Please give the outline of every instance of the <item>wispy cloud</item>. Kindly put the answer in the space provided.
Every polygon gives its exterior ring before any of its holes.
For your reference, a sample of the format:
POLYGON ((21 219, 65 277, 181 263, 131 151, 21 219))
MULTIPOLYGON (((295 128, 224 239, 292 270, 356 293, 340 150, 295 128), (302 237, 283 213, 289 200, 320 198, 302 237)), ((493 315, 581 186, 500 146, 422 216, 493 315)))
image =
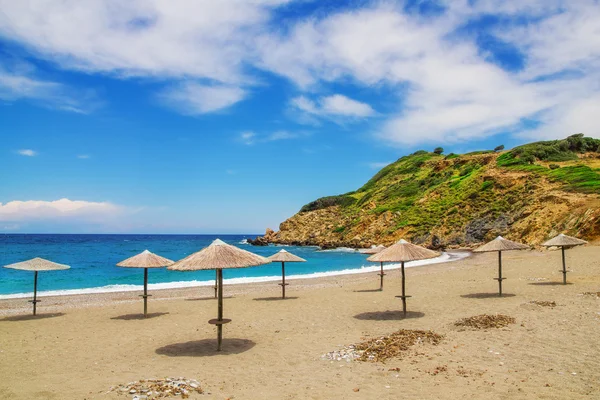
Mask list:
POLYGON ((314 101, 303 95, 293 98, 290 102, 291 107, 296 110, 314 117, 327 118, 336 121, 345 122, 349 119, 360 119, 374 116, 377 112, 368 104, 352 99, 340 94, 321 97, 314 101))
MULTIPOLYGON (((600 31, 595 28, 600 17, 600 9, 595 1, 567 2, 542 2, 535 0, 516 3, 491 0, 472 2, 447 2, 446 11, 437 16, 425 18, 421 15, 409 13, 390 2, 377 2, 363 8, 339 11, 299 21, 283 33, 267 35, 260 38, 263 65, 296 83, 303 90, 330 84, 351 84, 362 88, 385 87, 397 92, 398 102, 397 111, 386 116, 377 130, 379 138, 391 143, 402 144, 458 142, 484 138, 502 132, 524 132, 528 128, 521 122, 528 118, 535 119, 547 112, 555 118, 540 120, 542 126, 534 135, 541 137, 553 136, 552 124, 569 129, 561 135, 585 130, 586 134, 600 136, 600 129, 589 120, 594 111, 582 113, 586 120, 575 120, 579 103, 584 100, 588 110, 599 104, 598 90, 600 58, 600 31), (513 44, 523 52, 525 60, 524 70, 515 72, 504 68, 489 57, 489 51, 479 47, 475 37, 457 33, 458 28, 489 13, 501 14, 503 19, 510 21, 495 32, 499 40, 513 44), (578 72, 567 78, 559 73, 570 70, 578 72), (524 26, 521 21, 529 17, 531 22, 524 26)), ((302 95, 291 102, 293 106, 309 114, 319 114, 326 107, 302 95)))
POLYGON ((241 142, 247 145, 253 145, 257 143, 262 143, 279 141, 295 139, 299 138, 303 136, 307 136, 310 134, 307 132, 299 132, 295 133, 283 130, 279 130, 268 134, 260 135, 252 131, 245 131, 241 133, 238 138, 241 142))
POLYGON ((374 162, 368 163, 368 166, 373 169, 379 169, 383 168, 392 163, 391 161, 389 162, 374 162))
POLYGON ((197 115, 211 113, 225 109, 244 99, 247 94, 246 90, 234 86, 216 85, 211 86, 188 82, 171 86, 161 92, 158 96, 161 102, 183 114, 190 115, 197 115))
POLYGON ((17 151, 17 154, 24 156, 33 157, 38 155, 38 152, 31 149, 22 149, 17 151))
POLYGON ((40 78, 35 76, 35 68, 27 64, 21 63, 11 69, 7 69, 0 66, 0 100, 7 102, 13 102, 23 100, 29 101, 44 107, 63 111, 86 114, 100 107, 101 103, 98 99, 94 90, 80 90, 61 83, 40 78))
POLYGON ((255 143, 256 138, 257 134, 251 131, 245 131, 239 134, 239 140, 243 143, 247 145, 251 145, 255 143))
POLYGON ((87 154, 81 154, 76 156, 78 157, 76 158, 81 159, 87 159, 91 158, 91 156, 87 154))
MULTIPOLYGON (((594 122, 600 105, 600 32, 597 28, 600 11, 596 0, 451 1, 442 0, 440 12, 433 16, 405 10, 405 2, 363 1, 352 7, 332 7, 315 15, 302 15, 287 19, 283 29, 272 29, 277 9, 289 0, 219 1, 215 2, 186 0, 174 3, 167 0, 148 2, 46 2, 0 0, 0 35, 25 46, 33 56, 51 61, 63 69, 105 74, 122 79, 138 77, 164 81, 168 88, 158 94, 164 104, 189 116, 221 111, 251 96, 263 75, 256 70, 278 74, 296 85, 302 94, 290 100, 289 106, 307 122, 327 120, 342 123, 378 116, 373 130, 381 140, 394 144, 464 142, 502 133, 524 134, 529 128, 523 122, 526 118, 539 122, 539 128, 527 133, 538 138, 582 131, 589 135, 600 136, 600 129, 594 122), (463 28, 492 14, 500 21, 484 34, 522 53, 523 67, 516 71, 508 69, 490 57, 491 50, 463 28), (324 96, 319 93, 334 88, 345 93, 375 92, 379 87, 392 94, 385 100, 388 115, 359 100, 339 94, 324 96)), ((0 99, 41 99, 59 109, 79 112, 87 110, 60 83, 44 80, 28 74, 0 71, 0 99)))
POLYGON ((76 200, 72 200, 65 198, 55 201, 31 200, 22 201, 17 200, 4 203, 0 203, 0 222, 13 221, 26 221, 56 219, 74 219, 100 222, 108 216, 115 216, 124 211, 123 207, 107 202, 95 202, 76 200))

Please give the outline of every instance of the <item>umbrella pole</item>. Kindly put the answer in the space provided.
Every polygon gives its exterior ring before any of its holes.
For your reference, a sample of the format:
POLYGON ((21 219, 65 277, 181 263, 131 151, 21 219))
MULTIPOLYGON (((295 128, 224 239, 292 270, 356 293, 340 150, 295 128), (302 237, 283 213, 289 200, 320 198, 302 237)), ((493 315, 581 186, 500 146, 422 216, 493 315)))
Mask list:
MULTIPOLYGON (((217 269, 218 293, 218 321, 222 322, 223 318, 223 286, 222 269, 217 269)), ((217 351, 221 351, 222 337, 222 324, 217 324, 218 336, 218 344, 217 351)))
POLYGON ((36 313, 37 295, 37 285, 38 275, 38 271, 35 271, 34 274, 34 288, 33 307, 33 314, 35 317, 36 313))
POLYGON ((502 262, 501 251, 499 251, 498 254, 499 258, 498 259, 499 264, 498 273, 499 292, 499 295, 501 298, 502 294, 502 279, 503 281, 502 274, 502 262))
POLYGON ((215 270, 216 274, 215 278, 214 295, 215 300, 218 296, 217 292, 218 290, 218 280, 219 274, 218 270, 215 270))
POLYGON ((403 313, 405 317, 407 313, 406 299, 405 288, 405 274, 404 261, 401 262, 402 282, 402 293, 403 313))
POLYGON ((566 267, 565 256, 565 250, 564 246, 561 246, 562 253, 562 257, 563 271, 562 269, 563 277, 563 284, 566 285, 567 283, 566 277, 567 273, 566 267))
POLYGON ((380 289, 382 292, 383 288, 384 271, 383 269, 383 262, 380 262, 380 289))
POLYGON ((147 297, 148 297, 147 293, 148 277, 148 268, 144 268, 144 292, 143 296, 144 304, 144 316, 146 319, 147 315, 147 297))
POLYGON ((286 284, 285 279, 285 262, 282 262, 282 298, 285 299, 285 288, 286 284))

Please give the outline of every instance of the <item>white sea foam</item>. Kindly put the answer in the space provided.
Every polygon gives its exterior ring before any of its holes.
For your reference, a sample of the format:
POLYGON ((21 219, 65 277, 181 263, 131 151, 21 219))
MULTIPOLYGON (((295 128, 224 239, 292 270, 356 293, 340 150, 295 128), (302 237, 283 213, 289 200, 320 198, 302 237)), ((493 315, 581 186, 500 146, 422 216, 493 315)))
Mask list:
POLYGON ((349 253, 353 253, 357 252, 357 250, 353 248, 345 247, 340 247, 336 248, 323 250, 318 250, 321 252, 334 252, 349 253))
POLYGON ((239 242, 237 243, 240 244, 247 244, 248 242, 248 240, 246 239, 244 239, 239 242))
MULTIPOLYGON (((123 292, 144 290, 142 285, 109 285, 107 286, 91 288, 46 291, 38 292, 39 295, 48 296, 53 296, 123 292)), ((342 275, 347 275, 374 272, 380 271, 380 265, 370 264, 364 265, 359 268, 319 272, 286 276, 286 280, 309 279, 342 275)), ((471 254, 467 252, 448 253, 444 252, 441 256, 432 259, 408 262, 404 264, 406 268, 435 264, 456 261, 467 257, 471 254)), ((157 283, 147 285, 150 290, 214 286, 214 280, 202 281, 195 281, 184 281, 157 283)), ((224 284, 241 284, 279 281, 282 276, 243 277, 224 279, 224 284)), ((0 300, 5 299, 25 298, 34 296, 32 292, 3 295, 0 295, 0 300)), ((384 270, 400 269, 401 264, 384 264, 384 270)))

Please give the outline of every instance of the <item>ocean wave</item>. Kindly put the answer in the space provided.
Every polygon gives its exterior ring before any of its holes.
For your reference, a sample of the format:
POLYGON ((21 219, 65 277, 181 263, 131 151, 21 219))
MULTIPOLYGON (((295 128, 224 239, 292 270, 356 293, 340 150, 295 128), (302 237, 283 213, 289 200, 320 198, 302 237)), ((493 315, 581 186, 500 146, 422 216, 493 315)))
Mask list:
POLYGON ((238 244, 248 244, 248 240, 246 239, 244 239, 240 241, 239 240, 238 244))
MULTIPOLYGON (((143 285, 139 285, 121 284, 122 285, 111 285, 92 288, 40 291, 37 295, 50 296, 59 296, 68 295, 109 293, 138 291, 143 290, 143 285)), ((368 264, 360 267, 341 270, 336 270, 286 276, 286 280, 310 279, 342 275, 348 275, 375 272, 379 272, 380 268, 379 264, 368 264)), ((471 253, 465 252, 448 253, 444 252, 441 256, 432 259, 406 262, 405 268, 415 267, 455 261, 469 257, 471 253)), ((148 284, 149 290, 155 290, 200 287, 214 286, 214 280, 210 280, 200 281, 195 280, 191 281, 183 281, 148 284)), ((268 282, 277 281, 281 280, 281 276, 244 277, 224 279, 224 284, 242 284, 268 282)), ((0 295, 0 300, 7 299, 27 298, 33 296, 32 292, 28 293, 18 293, 14 294, 0 295)), ((401 263, 393 264, 384 264, 384 270, 389 270, 401 268, 401 263)))
POLYGON ((332 252, 349 253, 353 253, 357 252, 357 250, 353 248, 345 247, 340 247, 336 248, 323 250, 318 250, 321 252, 332 252))

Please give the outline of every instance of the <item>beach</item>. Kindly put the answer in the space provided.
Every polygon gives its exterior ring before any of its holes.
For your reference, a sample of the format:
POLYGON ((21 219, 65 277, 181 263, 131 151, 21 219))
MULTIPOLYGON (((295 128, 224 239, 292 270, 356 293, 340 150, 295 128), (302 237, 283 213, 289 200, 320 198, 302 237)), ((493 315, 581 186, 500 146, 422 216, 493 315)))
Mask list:
POLYGON ((600 246, 592 245, 567 250, 568 285, 562 285, 560 251, 503 252, 504 298, 497 297, 497 253, 477 254, 462 260, 407 269, 408 316, 404 319, 401 311, 399 269, 389 270, 381 293, 376 272, 289 281, 286 300, 280 300, 281 288, 274 282, 224 286, 224 316, 233 320, 224 327, 223 352, 216 353, 216 329, 207 323, 218 311, 211 287, 154 290, 149 301, 150 318, 143 319, 140 293, 132 292, 43 297, 36 318, 30 317, 30 304, 23 299, 0 300, 0 399, 131 399, 133 395, 110 389, 125 383, 145 379, 170 377, 196 379, 205 393, 189 396, 193 399, 337 399, 367 398, 452 399, 465 397, 493 399, 591 399, 600 397, 600 342, 600 298, 582 293, 600 291, 600 246), (438 345, 418 344, 399 357, 380 363, 327 359, 325 354, 362 341, 395 332, 401 329, 430 330, 445 337, 438 345), (498 312, 515 318, 515 323, 500 329, 474 330, 453 325, 461 318, 498 312), (537 306, 530 301, 555 301, 556 307, 537 306))

